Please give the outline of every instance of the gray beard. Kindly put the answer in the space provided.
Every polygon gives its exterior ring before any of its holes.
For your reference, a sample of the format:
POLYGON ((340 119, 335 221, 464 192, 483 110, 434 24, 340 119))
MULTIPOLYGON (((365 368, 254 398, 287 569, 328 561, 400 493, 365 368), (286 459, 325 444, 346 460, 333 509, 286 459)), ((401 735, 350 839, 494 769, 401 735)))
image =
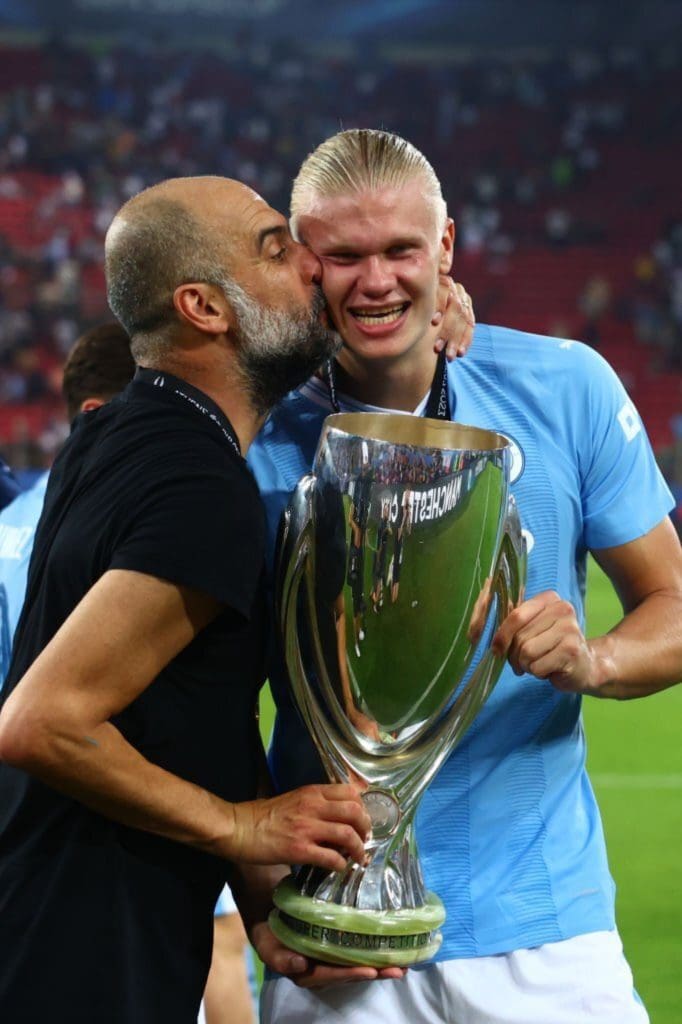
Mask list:
POLYGON ((258 304, 234 281, 227 281, 222 285, 238 320, 236 335, 238 364, 252 405, 259 415, 265 415, 290 391, 302 384, 327 360, 335 355, 342 344, 338 333, 323 326, 318 317, 326 304, 321 289, 316 289, 311 312, 303 309, 298 313, 271 310, 258 304))

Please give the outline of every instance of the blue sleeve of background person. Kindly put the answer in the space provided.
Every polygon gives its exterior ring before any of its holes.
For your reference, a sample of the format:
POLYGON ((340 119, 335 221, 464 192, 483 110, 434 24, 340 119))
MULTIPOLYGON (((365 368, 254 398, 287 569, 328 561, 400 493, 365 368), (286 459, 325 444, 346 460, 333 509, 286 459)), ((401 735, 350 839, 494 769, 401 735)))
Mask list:
POLYGON ((21 493, 21 488, 8 465, 0 457, 0 511, 7 506, 21 493))
POLYGON ((28 569, 36 528, 42 512, 48 476, 45 472, 31 489, 19 495, 13 502, 0 512, 0 688, 4 682, 9 666, 13 638, 24 601, 28 569))
MULTIPOLYGON (((295 487, 301 477, 310 472, 326 411, 294 393, 277 407, 250 448, 247 461, 256 479, 266 509, 267 529, 267 549, 270 591, 273 597, 274 568, 276 545, 282 514, 295 487)), ((292 700, 289 688, 287 670, 282 658, 280 646, 274 637, 269 672, 270 687, 278 711, 268 758, 275 789, 290 789, 324 777, 313 743, 292 700)))
POLYGON ((585 376, 584 385, 581 391, 585 398, 582 434, 578 445, 585 544, 591 550, 624 544, 647 533, 673 510, 675 503, 658 467, 638 412, 617 376, 599 354, 584 346, 579 346, 577 354, 578 365, 585 376))

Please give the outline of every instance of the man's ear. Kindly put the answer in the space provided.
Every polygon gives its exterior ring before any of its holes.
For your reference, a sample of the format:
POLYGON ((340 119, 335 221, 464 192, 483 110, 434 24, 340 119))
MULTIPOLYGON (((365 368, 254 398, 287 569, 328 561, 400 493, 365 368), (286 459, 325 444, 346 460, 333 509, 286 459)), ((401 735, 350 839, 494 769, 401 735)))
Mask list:
POLYGON ((448 218, 440 240, 439 271, 442 274, 448 274, 452 267, 455 236, 455 228, 454 221, 450 218, 448 218))
POLYGON ((95 410, 106 404, 105 399, 94 397, 88 397, 82 401, 79 407, 79 412, 83 413, 95 410))
POLYGON ((173 296, 173 304, 180 318, 202 332, 214 335, 226 333, 234 323, 234 316, 228 303, 222 292, 217 286, 203 282, 181 284, 175 290, 173 296))

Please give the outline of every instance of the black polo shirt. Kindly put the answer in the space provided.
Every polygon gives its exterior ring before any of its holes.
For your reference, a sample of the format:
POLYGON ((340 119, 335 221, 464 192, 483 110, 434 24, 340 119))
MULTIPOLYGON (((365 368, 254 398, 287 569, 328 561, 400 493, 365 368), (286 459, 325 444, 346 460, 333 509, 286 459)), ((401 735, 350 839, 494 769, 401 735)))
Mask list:
MULTIPOLYGON (((253 798, 256 792, 258 738, 254 711, 258 690, 264 678, 264 520, 259 495, 224 414, 205 396, 174 377, 145 371, 111 404, 80 417, 52 472, 30 566, 26 605, 20 622, 4 696, 8 695, 78 602, 108 569, 134 570, 214 595, 226 608, 159 675, 144 692, 112 720, 127 740, 150 761, 233 802, 253 798)), ((182 845, 117 823, 60 794, 21 771, 0 764, 0 1020, 20 1024, 59 1020, 82 1024, 194 1024, 210 960, 213 906, 225 877, 225 862, 182 845)))

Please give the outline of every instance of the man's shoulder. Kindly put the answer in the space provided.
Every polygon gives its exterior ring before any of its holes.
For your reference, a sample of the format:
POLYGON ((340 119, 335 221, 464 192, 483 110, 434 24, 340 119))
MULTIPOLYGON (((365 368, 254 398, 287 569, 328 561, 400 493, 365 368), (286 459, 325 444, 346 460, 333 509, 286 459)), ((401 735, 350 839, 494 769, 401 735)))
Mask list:
POLYGON ((145 388, 145 392, 126 393, 92 414, 87 414, 77 425, 74 435, 81 429, 84 433, 84 447, 98 445, 97 458, 109 463, 126 459, 130 470, 150 471, 155 476, 176 474, 181 467, 197 471, 211 469, 231 475, 247 475, 243 460, 209 416, 203 416, 192 409, 167 400, 163 391, 145 388), (87 433, 91 429, 95 435, 88 440, 87 433))
POLYGON ((257 443, 267 445, 276 439, 288 436, 295 438, 317 431, 318 438, 321 426, 325 418, 331 413, 325 396, 318 394, 315 379, 291 392, 274 407, 256 439, 257 443))
POLYGON ((263 427, 255 439, 249 451, 248 460, 252 470, 271 460, 289 462, 289 452, 305 451, 307 459, 316 448, 323 423, 330 411, 323 401, 316 401, 304 384, 304 387, 290 393, 273 409, 263 427))
POLYGON ((514 402, 556 402, 570 415, 577 408, 598 403, 606 395, 619 395, 622 389, 616 373, 601 355, 585 343, 572 339, 547 336, 495 325, 479 325, 473 343, 465 358, 450 365, 451 384, 457 392, 458 379, 464 381, 473 394, 494 396, 514 402))
MULTIPOLYGON (((310 397, 305 386, 287 395, 274 409, 250 448, 247 461, 267 506, 268 496, 276 492, 278 501, 293 488, 301 477, 310 471, 324 420, 330 413, 323 400, 316 401, 310 397)), ((279 505, 275 518, 279 515, 279 505)))
POLYGON ((498 325, 478 325, 472 347, 465 360, 472 358, 474 362, 492 360, 500 365, 520 373, 547 370, 583 369, 589 371, 596 367, 609 365, 596 351, 580 340, 534 333, 498 325))

